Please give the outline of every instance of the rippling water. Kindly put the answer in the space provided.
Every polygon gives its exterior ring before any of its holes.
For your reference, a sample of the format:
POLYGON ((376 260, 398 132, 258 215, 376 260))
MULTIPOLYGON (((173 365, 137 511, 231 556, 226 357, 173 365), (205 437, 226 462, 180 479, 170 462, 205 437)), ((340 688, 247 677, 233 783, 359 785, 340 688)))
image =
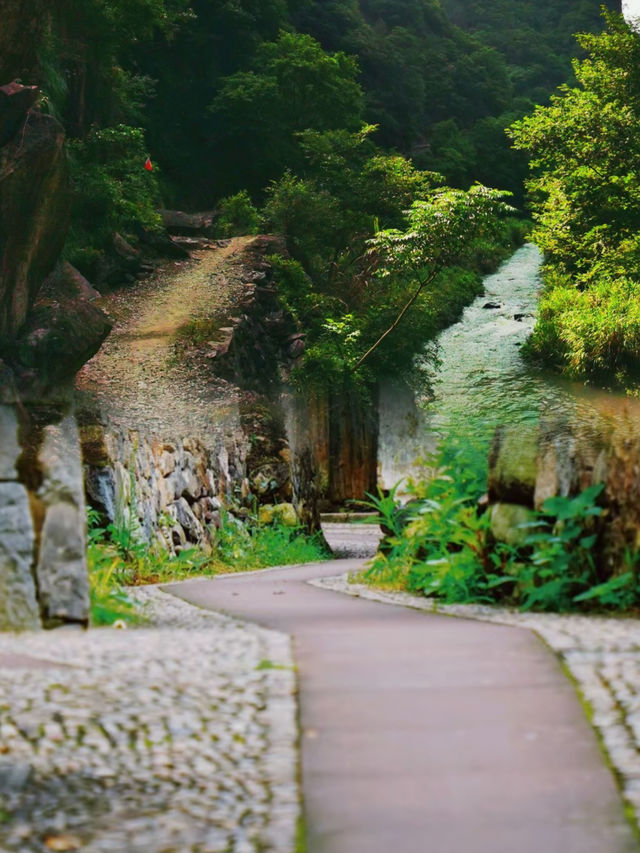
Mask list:
POLYGON ((380 457, 381 482, 388 487, 416 469, 416 460, 435 448, 439 438, 451 429, 472 429, 480 440, 488 440, 498 424, 535 423, 541 415, 553 413, 591 421, 603 419, 636 432, 640 431, 640 400, 565 382, 552 375, 535 369, 522 359, 520 349, 534 327, 540 284, 541 253, 534 245, 528 244, 520 249, 493 274, 485 278, 485 292, 466 309, 460 321, 442 333, 438 340, 440 364, 415 396, 406 388, 388 385, 381 390, 380 457))

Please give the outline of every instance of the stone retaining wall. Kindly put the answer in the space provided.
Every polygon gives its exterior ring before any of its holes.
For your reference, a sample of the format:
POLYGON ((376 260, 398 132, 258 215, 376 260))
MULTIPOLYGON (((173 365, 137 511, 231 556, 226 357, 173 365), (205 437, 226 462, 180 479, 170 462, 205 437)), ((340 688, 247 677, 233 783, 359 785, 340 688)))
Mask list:
POLYGON ((208 448, 199 439, 190 437, 162 439, 131 430, 115 432, 95 424, 81 427, 87 494, 92 506, 99 510, 109 523, 128 526, 146 541, 175 551, 190 545, 211 547, 211 530, 220 526, 222 507, 239 509, 241 500, 249 494, 250 487, 246 475, 247 439, 241 429, 228 434, 215 449, 208 448))

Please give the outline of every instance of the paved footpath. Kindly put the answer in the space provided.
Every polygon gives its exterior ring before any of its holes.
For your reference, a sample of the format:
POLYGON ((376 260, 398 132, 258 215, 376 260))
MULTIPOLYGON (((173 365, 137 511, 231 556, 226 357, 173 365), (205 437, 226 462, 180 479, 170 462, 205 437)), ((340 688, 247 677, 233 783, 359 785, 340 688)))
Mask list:
POLYGON ((640 846, 624 816, 621 799, 572 686, 555 657, 531 631, 410 611, 401 607, 360 600, 308 585, 308 580, 357 568, 358 561, 344 561, 172 585, 165 589, 194 604, 239 616, 292 635, 299 676, 303 782, 309 853, 630 853, 640 846))

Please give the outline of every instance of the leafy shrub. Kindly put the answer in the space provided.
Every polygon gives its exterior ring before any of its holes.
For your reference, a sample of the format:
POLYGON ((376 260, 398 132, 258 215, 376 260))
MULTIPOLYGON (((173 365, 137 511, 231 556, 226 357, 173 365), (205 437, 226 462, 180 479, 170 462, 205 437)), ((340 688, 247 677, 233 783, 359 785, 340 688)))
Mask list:
POLYGON ((124 588, 130 578, 122 554, 117 545, 111 545, 106 541, 107 529, 100 527, 98 513, 93 510, 88 511, 88 545, 87 556, 90 582, 91 622, 95 626, 110 625, 119 620, 126 622, 136 621, 138 615, 135 603, 129 598, 124 588))
POLYGON ((228 515, 223 518, 223 525, 217 534, 215 543, 216 557, 226 569, 249 570, 281 565, 292 565, 300 563, 317 562, 328 559, 329 555, 319 537, 310 537, 300 528, 289 528, 278 522, 267 525, 261 525, 254 522, 248 526, 228 515))
POLYGON ((528 351, 551 362, 573 377, 589 376, 614 378, 624 381, 626 375, 636 374, 640 368, 640 289, 635 281, 625 278, 604 278, 585 290, 578 290, 566 277, 547 271, 547 287, 541 299, 538 322, 528 346, 528 351))
POLYGON ((387 497, 372 498, 371 503, 382 515, 390 532, 384 545, 363 575, 368 582, 405 588, 450 603, 505 603, 525 610, 628 609, 640 603, 639 554, 628 553, 624 571, 612 577, 604 577, 594 558, 594 551, 600 532, 598 520, 603 511, 597 502, 603 488, 601 484, 589 487, 578 496, 549 498, 533 521, 525 526, 530 530, 520 547, 493 542, 489 534, 489 514, 479 512, 478 501, 486 489, 486 452, 461 440, 449 439, 432 460, 433 476, 426 481, 410 484, 411 501, 404 509, 405 517, 399 526, 392 521, 397 517, 387 497))
POLYGON ((219 204, 220 215, 217 224, 218 233, 223 237, 230 237, 257 234, 259 229, 259 214, 257 209, 253 204, 246 190, 242 190, 241 192, 221 200, 219 204))
MULTIPOLYGON (((451 440, 443 445, 439 453, 430 460, 434 474, 429 480, 408 483, 412 500, 407 506, 410 511, 402 530, 393 524, 394 535, 388 540, 389 552, 378 554, 365 575, 373 581, 380 575, 388 583, 399 580, 409 589, 440 598, 447 602, 488 600, 484 594, 487 583, 488 556, 484 553, 488 518, 477 513, 477 501, 486 488, 486 452, 464 441, 451 440)), ((389 507, 379 498, 372 501, 372 505, 389 517, 389 507)))

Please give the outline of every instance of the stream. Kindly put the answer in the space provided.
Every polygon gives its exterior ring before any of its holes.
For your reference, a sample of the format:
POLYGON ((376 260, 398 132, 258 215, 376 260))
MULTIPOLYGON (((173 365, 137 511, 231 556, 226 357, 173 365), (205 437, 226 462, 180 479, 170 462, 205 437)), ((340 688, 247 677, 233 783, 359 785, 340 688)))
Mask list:
POLYGON ((488 442, 497 426, 537 422, 541 415, 555 414, 604 427, 604 423, 635 432, 640 422, 640 400, 570 382, 534 367, 522 358, 520 350, 535 325, 538 295, 541 284, 542 253, 533 244, 527 244, 515 252, 499 269, 484 279, 485 292, 466 308, 459 322, 445 330, 437 339, 438 365, 426 360, 422 365, 424 380, 414 389, 389 383, 382 387, 380 397, 379 466, 381 486, 388 488, 420 469, 419 460, 435 450, 440 439, 451 429, 461 433, 470 430, 481 443, 488 442))

